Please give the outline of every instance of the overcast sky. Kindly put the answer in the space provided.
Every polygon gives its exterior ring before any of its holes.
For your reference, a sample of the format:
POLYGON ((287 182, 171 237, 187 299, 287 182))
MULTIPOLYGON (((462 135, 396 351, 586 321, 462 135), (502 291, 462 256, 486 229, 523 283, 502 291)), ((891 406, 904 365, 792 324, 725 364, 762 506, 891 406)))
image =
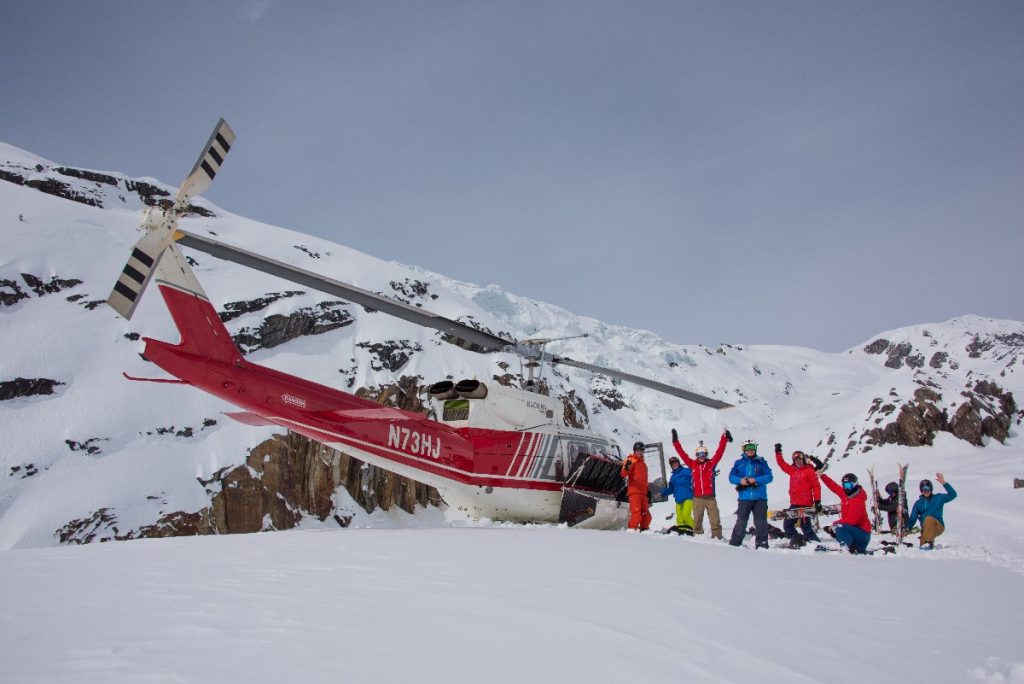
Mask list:
POLYGON ((368 253, 552 303, 610 323, 652 330, 673 342, 803 345, 834 352, 862 343, 883 330, 970 314, 1024 320, 1020 267, 1024 250, 1024 2, 480 2, 22 2, 0 1, 0 139, 58 162, 180 183, 219 116, 227 118, 239 138, 207 198, 234 213, 335 240, 368 253))

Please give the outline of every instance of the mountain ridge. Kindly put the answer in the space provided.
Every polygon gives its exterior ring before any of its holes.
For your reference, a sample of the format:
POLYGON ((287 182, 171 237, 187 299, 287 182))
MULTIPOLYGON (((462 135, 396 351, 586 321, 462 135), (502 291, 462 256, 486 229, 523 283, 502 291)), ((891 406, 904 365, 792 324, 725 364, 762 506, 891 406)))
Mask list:
MULTIPOLYGON (((0 313, 8 340, 0 385, 0 422, 11 443, 0 464, 0 548, 60 543, 61 531, 84 520, 86 533, 63 540, 117 538, 179 513, 188 516, 215 507, 214 496, 252 485, 252 499, 238 503, 247 529, 280 529, 287 512, 252 508, 268 497, 248 456, 274 438, 270 430, 226 423, 223 403, 186 388, 126 382, 120 373, 149 378, 155 371, 140 356, 139 336, 178 339, 159 298, 149 293, 132 322, 117 318, 103 302, 137 235, 138 211, 175 191, 159 181, 58 165, 0 143, 0 223, 8 256, 0 264, 0 313)), ((1014 440, 1023 416, 1013 397, 1023 391, 1024 323, 968 315, 886 331, 844 352, 828 353, 802 347, 730 344, 713 347, 673 344, 652 333, 576 316, 556 305, 523 298, 496 285, 479 286, 382 259, 291 230, 244 219, 199 198, 182 227, 280 258, 459 320, 518 337, 588 334, 587 338, 558 343, 558 354, 656 379, 736 404, 736 408, 721 413, 573 369, 546 368, 544 382, 563 401, 567 423, 590 427, 630 444, 636 438, 665 441, 669 427, 677 427, 686 442, 716 434, 723 427, 857 463, 867 452, 931 444, 944 432, 977 445, 1014 440)), ((326 384, 393 402, 444 378, 518 383, 524 374, 520 358, 509 354, 479 355, 445 344, 437 334, 200 254, 188 254, 197 273, 236 340, 252 360, 326 384)), ((360 496, 364 482, 342 484, 340 456, 331 455, 330 475, 316 475, 315 486, 335 485, 326 514, 322 501, 290 524, 410 525, 433 495, 417 492, 411 519, 360 496)))

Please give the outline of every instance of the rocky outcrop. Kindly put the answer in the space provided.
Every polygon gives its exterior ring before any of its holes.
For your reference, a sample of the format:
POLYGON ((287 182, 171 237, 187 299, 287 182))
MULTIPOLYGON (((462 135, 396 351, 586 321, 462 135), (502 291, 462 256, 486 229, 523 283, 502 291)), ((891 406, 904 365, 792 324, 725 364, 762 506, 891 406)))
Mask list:
POLYGON ((320 334, 352 324, 355 320, 343 301, 327 301, 318 303, 315 307, 305 307, 285 316, 276 314, 265 317, 258 328, 243 328, 233 335, 233 339, 243 354, 248 354, 260 349, 276 347, 300 336, 320 334))
POLYGON ((378 371, 386 369, 393 372, 398 370, 408 362, 414 353, 422 351, 422 347, 419 343, 406 340, 384 340, 386 341, 373 343, 367 342, 358 342, 356 346, 366 350, 371 356, 370 366, 374 370, 378 371))
POLYGON ((227 303, 224 307, 224 311, 218 313, 219 318, 225 323, 246 314, 262 310, 271 304, 281 299, 305 294, 305 291, 286 291, 280 293, 276 292, 268 293, 262 297, 251 300, 227 303))
MULTIPOLYGON (((1005 443, 1017 410, 1013 395, 990 381, 979 381, 970 389, 961 392, 964 402, 957 405, 942 406, 943 397, 932 388, 921 387, 915 391, 914 399, 900 406, 895 420, 885 425, 867 430, 860 436, 864 451, 883 444, 895 444, 909 446, 933 445, 936 433, 947 432, 976 446, 982 446, 986 437, 1005 443)), ((883 404, 881 399, 876 399, 868 413, 869 417, 877 414, 876 423, 881 423, 884 418, 896 411, 896 403, 883 404)), ((850 448, 858 443, 851 442, 850 448)))
POLYGON ((65 385, 61 382, 46 378, 19 378, 13 380, 0 382, 0 401, 23 397, 46 395, 53 395, 56 387, 65 385))

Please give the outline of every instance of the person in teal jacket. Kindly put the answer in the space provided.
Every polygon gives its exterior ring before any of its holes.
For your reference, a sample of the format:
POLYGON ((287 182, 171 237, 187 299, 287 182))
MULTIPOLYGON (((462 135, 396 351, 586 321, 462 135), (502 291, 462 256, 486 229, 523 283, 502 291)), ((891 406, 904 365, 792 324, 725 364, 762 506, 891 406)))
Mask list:
POLYGON ((767 495, 766 485, 773 480, 773 474, 766 460, 757 455, 757 443, 747 439, 742 445, 743 455, 733 466, 729 475, 729 481, 736 486, 738 497, 737 519, 729 543, 733 546, 741 546, 745 535, 748 519, 752 514, 755 531, 755 548, 768 548, 767 495))
POLYGON ((679 458, 674 456, 668 462, 672 471, 668 486, 661 490, 661 494, 665 496, 672 493, 676 506, 676 527, 672 530, 680 534, 693 535, 693 496, 692 473, 691 469, 683 466, 679 458))
POLYGON ((957 497, 957 493, 952 486, 948 484, 941 473, 936 473, 936 480, 945 487, 946 494, 934 494, 931 480, 925 479, 920 482, 920 489, 921 495, 912 508, 907 525, 911 529, 919 519, 921 523, 920 549, 929 550, 933 548, 935 538, 944 532, 943 509, 944 505, 957 497))

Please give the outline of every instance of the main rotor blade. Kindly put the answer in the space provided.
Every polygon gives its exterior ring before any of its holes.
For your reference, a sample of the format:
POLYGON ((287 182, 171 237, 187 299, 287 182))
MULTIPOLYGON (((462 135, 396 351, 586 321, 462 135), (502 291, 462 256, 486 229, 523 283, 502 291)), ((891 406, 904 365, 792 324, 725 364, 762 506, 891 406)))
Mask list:
POLYGON ((476 351, 500 351, 515 344, 515 340, 510 340, 478 330, 470 326, 427 311, 277 260, 179 229, 177 240, 179 244, 211 255, 217 258, 229 261, 327 293, 374 310, 378 310, 419 325, 438 330, 454 338, 453 342, 459 346, 476 351))
POLYGON ((574 360, 566 357, 551 356, 552 362, 575 367, 596 373, 620 379, 652 389, 705 406, 716 409, 732 408, 731 404, 662 383, 638 376, 574 360))

